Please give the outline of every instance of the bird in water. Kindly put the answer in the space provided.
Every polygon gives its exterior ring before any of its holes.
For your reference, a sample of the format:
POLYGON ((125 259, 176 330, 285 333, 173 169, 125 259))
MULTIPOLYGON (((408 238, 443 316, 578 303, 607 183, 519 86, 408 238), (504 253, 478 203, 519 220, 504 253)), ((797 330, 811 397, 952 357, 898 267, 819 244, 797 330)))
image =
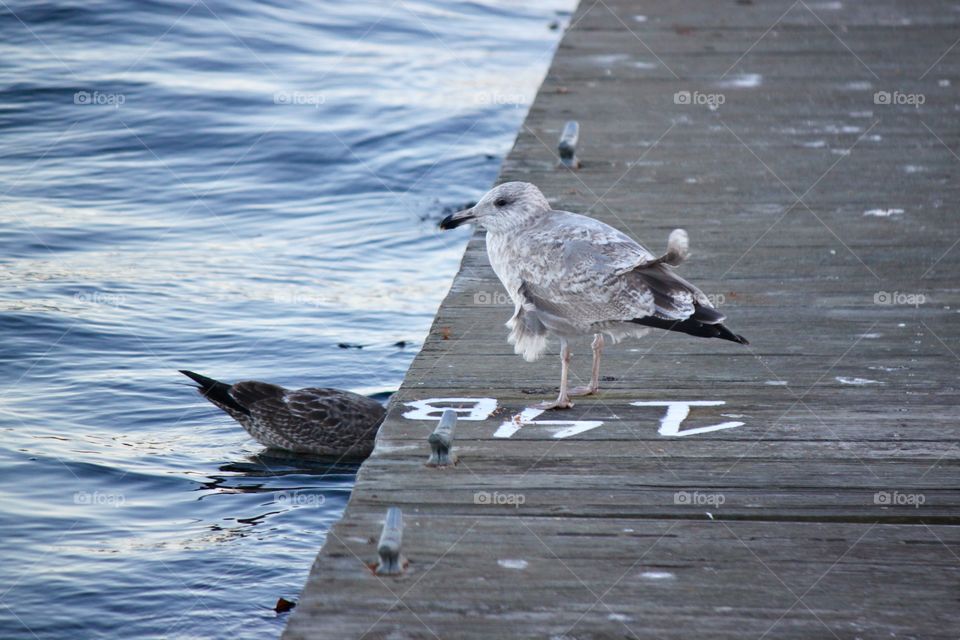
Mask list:
POLYGON ((748 345, 748 340, 724 327, 725 315, 716 310, 701 290, 675 273, 673 269, 688 257, 688 235, 681 229, 674 230, 669 236, 667 252, 657 257, 627 235, 598 220, 574 213, 553 210, 541 191, 532 183, 508 182, 491 189, 476 205, 443 218, 440 229, 451 229, 471 221, 486 230, 486 246, 490 263, 514 303, 514 314, 506 324, 510 331, 508 340, 527 361, 537 360, 546 349, 549 335, 560 338, 561 381, 558 399, 537 405, 542 409, 573 407, 572 396, 595 394, 599 388, 600 362, 606 336, 615 342, 627 337, 640 337, 652 327, 707 338, 717 338, 748 345), (592 334, 593 366, 589 385, 567 390, 570 356, 569 339, 592 334))
POLYGON ((269 383, 257 381, 243 381, 230 385, 190 371, 179 371, 196 382, 198 392, 237 421, 253 438, 265 446, 300 453, 347 458, 365 458, 372 452, 376 435, 385 414, 385 408, 377 401, 359 394, 330 388, 309 388, 290 390, 269 383))

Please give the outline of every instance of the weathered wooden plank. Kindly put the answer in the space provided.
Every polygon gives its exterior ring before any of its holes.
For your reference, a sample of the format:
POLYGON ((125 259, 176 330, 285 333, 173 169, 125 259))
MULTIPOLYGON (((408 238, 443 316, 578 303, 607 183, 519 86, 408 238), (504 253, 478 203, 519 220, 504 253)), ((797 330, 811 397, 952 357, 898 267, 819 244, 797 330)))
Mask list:
MULTIPOLYGON (((536 637, 570 633, 574 637, 690 637, 677 631, 695 629, 716 638, 759 636, 772 627, 774 637, 851 637, 854 631, 867 637, 887 629, 912 638, 916 616, 929 617, 931 633, 922 637, 948 637, 952 631, 935 627, 951 620, 951 601, 956 594, 956 568, 947 546, 958 544, 958 527, 940 527, 936 537, 924 526, 853 524, 779 523, 775 526, 738 522, 638 521, 618 519, 447 517, 411 518, 410 528, 423 533, 409 549, 412 569, 401 579, 383 583, 370 575, 363 563, 376 555, 368 531, 376 528, 376 521, 357 516, 338 524, 328 544, 329 572, 322 577, 324 590, 309 591, 300 606, 310 606, 326 619, 340 618, 344 606, 355 611, 342 630, 351 636, 386 637, 391 633, 406 637, 517 637, 517 627, 537 630, 536 637), (902 592, 890 585, 908 585, 918 599, 912 612, 902 611, 902 592), (837 590, 850 588, 848 599, 837 599, 837 590), (536 592, 530 593, 530 573, 536 574, 536 592), (615 624, 621 615, 627 627, 615 624)), ((290 634, 299 637, 293 619, 290 634)))

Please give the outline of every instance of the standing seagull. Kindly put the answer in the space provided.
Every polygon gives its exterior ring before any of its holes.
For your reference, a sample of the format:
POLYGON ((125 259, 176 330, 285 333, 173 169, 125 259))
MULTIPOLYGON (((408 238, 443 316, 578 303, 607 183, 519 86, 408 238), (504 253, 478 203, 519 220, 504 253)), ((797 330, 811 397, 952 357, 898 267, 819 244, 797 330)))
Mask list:
POLYGON ((667 252, 658 258, 621 232, 598 220, 574 213, 553 210, 537 186, 523 182, 505 182, 490 191, 474 206, 445 217, 439 227, 449 230, 472 220, 485 229, 489 261, 515 304, 515 313, 506 324, 510 331, 508 340, 527 361, 537 360, 546 349, 548 335, 560 337, 562 365, 560 391, 558 400, 537 405, 543 409, 573 407, 570 396, 594 394, 599 388, 600 360, 606 334, 615 342, 625 337, 645 335, 651 327, 681 332, 700 337, 719 338, 747 345, 748 340, 729 331, 722 323, 725 318, 698 288, 675 274, 672 268, 685 260, 688 253, 688 234, 679 228, 670 234, 667 252), (569 338, 593 334, 593 366, 590 385, 568 390, 569 338))
POLYGON ((198 392, 212 403, 233 417, 252 437, 265 446, 301 453, 348 458, 366 458, 372 451, 376 434, 385 414, 385 409, 379 402, 362 395, 331 388, 310 388, 292 390, 260 381, 243 381, 229 385, 190 371, 179 371, 199 384, 198 392))

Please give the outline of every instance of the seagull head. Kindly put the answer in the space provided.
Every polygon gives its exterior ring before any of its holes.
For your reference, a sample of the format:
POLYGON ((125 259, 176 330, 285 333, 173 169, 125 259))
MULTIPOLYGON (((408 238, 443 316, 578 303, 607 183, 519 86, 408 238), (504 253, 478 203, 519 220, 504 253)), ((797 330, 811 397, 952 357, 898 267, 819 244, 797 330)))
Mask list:
POLYGON ((534 184, 523 182, 508 182, 497 186, 484 195, 476 205, 449 215, 440 222, 440 229, 452 229, 468 222, 474 222, 488 231, 499 232, 506 232, 516 228, 537 216, 550 211, 551 207, 541 191, 534 184))

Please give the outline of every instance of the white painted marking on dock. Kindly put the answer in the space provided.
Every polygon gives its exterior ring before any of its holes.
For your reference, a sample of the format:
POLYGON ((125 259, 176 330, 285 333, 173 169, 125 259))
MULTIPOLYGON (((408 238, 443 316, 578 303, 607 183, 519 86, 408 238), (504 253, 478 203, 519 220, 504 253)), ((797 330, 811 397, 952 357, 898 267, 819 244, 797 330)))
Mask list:
POLYGON ((404 404, 412 409, 402 414, 404 418, 414 420, 435 420, 441 418, 445 409, 453 409, 457 414, 458 421, 479 421, 486 420, 497 409, 498 401, 494 398, 474 398, 454 397, 452 398, 434 398, 405 402, 404 404), (448 405, 470 405, 465 407, 448 405))
POLYGON ((597 420, 534 420, 546 411, 542 409, 528 408, 508 420, 503 422, 494 434, 494 438, 510 438, 524 426, 545 427, 554 431, 552 437, 558 439, 567 438, 603 426, 604 422, 597 420))
POLYGON ((680 426, 690 413, 690 407, 697 406, 723 406, 726 401, 637 401, 630 403, 634 406, 666 406, 667 410, 662 418, 658 432, 660 436, 675 437, 681 437, 733 428, 741 426, 746 423, 737 421, 727 422, 702 427, 698 427, 680 431, 680 426))
MULTIPOLYGON (((404 418, 412 420, 435 420, 441 417, 444 410, 449 408, 457 412, 459 421, 483 421, 492 416, 498 406, 498 400, 494 398, 454 398, 434 398, 405 402, 412 409, 402 414, 404 418)), ((502 422, 493 434, 494 438, 502 439, 511 438, 525 426, 542 427, 550 431, 555 439, 569 438, 603 426, 603 420, 537 420, 546 410, 534 408, 526 408, 520 413, 502 422)), ((638 401, 629 403, 634 406, 660 406, 668 408, 661 419, 658 432, 661 436, 680 437, 742 426, 744 422, 732 421, 680 431, 680 425, 687 417, 692 406, 722 406, 726 401, 638 401)), ((721 414, 727 417, 740 417, 739 414, 721 414)), ((613 415, 612 420, 619 419, 613 415)))

